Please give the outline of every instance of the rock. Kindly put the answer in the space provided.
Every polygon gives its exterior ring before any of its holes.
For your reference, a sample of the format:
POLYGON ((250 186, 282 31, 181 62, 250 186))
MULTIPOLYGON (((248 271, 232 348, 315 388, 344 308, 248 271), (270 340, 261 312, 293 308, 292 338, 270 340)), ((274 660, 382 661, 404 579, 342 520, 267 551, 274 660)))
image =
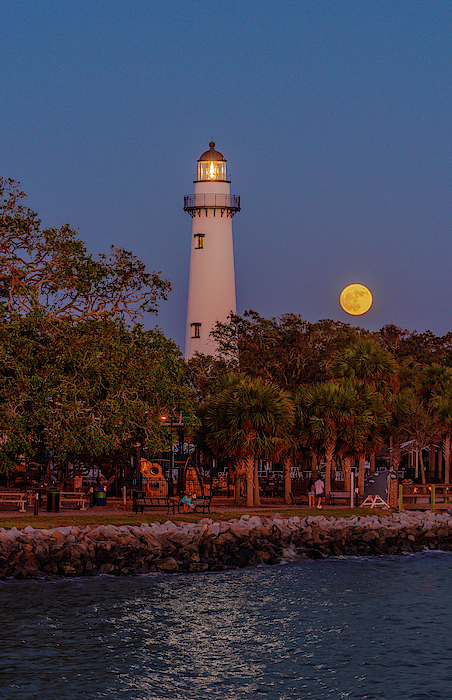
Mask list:
POLYGON ((207 563, 203 562, 190 562, 189 567, 188 565, 188 570, 190 573, 207 571, 209 569, 209 565, 207 563))
POLYGON ((163 572, 175 572, 179 570, 179 565, 174 557, 169 557, 165 558, 156 560, 155 563, 159 570, 163 572))

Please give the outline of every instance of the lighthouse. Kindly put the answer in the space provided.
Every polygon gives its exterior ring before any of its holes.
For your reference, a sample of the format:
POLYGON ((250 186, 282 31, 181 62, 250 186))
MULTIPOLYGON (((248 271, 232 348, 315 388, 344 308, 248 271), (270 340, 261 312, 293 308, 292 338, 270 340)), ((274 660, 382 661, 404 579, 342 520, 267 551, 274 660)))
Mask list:
POLYGON ((188 212, 192 219, 192 228, 189 285, 185 353, 185 358, 190 359, 196 351, 206 354, 214 355, 216 351, 216 343, 209 336, 217 321, 226 322, 231 313, 236 313, 235 277, 234 268, 232 224, 232 218, 240 209, 240 197, 230 194, 230 178, 227 173, 226 160, 222 154, 215 149, 215 142, 209 142, 210 149, 202 154, 198 161, 198 167, 194 182, 194 194, 184 196, 184 210, 188 212))

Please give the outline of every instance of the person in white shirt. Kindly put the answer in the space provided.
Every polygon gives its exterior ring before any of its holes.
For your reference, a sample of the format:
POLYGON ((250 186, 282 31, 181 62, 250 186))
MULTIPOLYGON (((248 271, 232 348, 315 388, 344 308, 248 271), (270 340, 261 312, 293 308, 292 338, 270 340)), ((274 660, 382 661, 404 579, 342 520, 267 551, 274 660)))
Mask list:
POLYGON ((322 508, 321 501, 321 500, 324 495, 324 483, 320 476, 321 475, 319 475, 316 480, 314 485, 316 497, 318 499, 317 508, 322 508))

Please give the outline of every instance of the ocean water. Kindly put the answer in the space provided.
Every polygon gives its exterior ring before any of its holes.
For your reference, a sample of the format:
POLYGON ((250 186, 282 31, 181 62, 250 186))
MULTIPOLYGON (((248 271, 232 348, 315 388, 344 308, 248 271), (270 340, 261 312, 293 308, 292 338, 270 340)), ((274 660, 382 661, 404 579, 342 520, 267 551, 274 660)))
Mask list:
POLYGON ((117 698, 123 700, 241 700, 260 698, 267 700, 331 699, 446 700, 452 699, 452 627, 450 609, 452 573, 452 554, 432 552, 403 557, 339 558, 203 574, 167 576, 156 575, 128 578, 104 577, 72 580, 0 583, 1 618, 0 699, 11 700, 71 700, 81 698, 117 698))

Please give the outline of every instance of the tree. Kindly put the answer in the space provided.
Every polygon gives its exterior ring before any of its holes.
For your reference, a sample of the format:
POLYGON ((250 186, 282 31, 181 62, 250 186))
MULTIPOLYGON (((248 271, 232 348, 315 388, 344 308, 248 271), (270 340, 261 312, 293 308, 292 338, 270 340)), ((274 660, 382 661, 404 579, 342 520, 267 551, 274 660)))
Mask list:
POLYGON ((342 381, 331 381, 307 386, 300 387, 295 397, 300 424, 299 437, 302 443, 325 455, 325 493, 328 498, 331 490, 331 471, 333 459, 337 446, 339 434, 343 425, 351 417, 353 410, 353 404, 356 399, 356 393, 342 381))
POLYGON ((374 426, 362 421, 355 421, 354 434, 351 444, 355 444, 359 465, 358 480, 360 493, 364 494, 365 462, 365 454, 374 452, 383 442, 378 432, 389 420, 389 416, 382 420, 393 392, 399 385, 399 367, 391 353, 373 338, 360 338, 334 356, 329 364, 330 373, 332 377, 361 382, 360 398, 362 403, 366 398, 367 404, 363 411, 374 413, 374 426), (373 393, 377 392, 380 397, 380 401, 373 393), (358 449, 361 439, 365 440, 358 449), (361 431, 358 423, 361 422, 361 431), (369 387, 370 392, 364 388, 369 387))
POLYGON ((170 288, 169 281, 161 279, 158 273, 147 273, 144 264, 128 251, 111 246, 109 255, 100 254, 96 261, 75 232, 67 223, 60 228, 42 228, 37 214, 28 209, 23 202, 25 195, 13 180, 0 178, 0 297, 4 318, 9 320, 16 314, 23 315, 40 312, 57 321, 67 320, 76 321, 91 318, 96 319, 114 316, 133 320, 147 312, 156 312, 159 300, 165 299, 170 288))
POLYGON ((160 424, 159 415, 163 407, 174 406, 185 408, 188 426, 195 424, 192 402, 193 393, 186 387, 183 362, 178 349, 157 330, 147 332, 135 321, 146 312, 157 312, 159 300, 165 299, 171 285, 156 273, 147 273, 144 264, 124 249, 111 247, 109 255, 100 254, 96 260, 68 224, 58 228, 42 228, 38 216, 24 205, 24 194, 14 181, 0 178, 0 429, 1 441, 0 460, 6 469, 18 454, 32 456, 43 445, 61 458, 78 453, 88 453, 99 458, 108 458, 127 450, 138 441, 153 449, 163 446, 164 429, 160 424), (125 324, 132 321, 132 329, 125 324))
POLYGON ((231 371, 245 373, 250 376, 272 381, 285 390, 293 392, 303 383, 313 383, 328 379, 327 361, 340 349, 360 335, 369 333, 338 322, 324 320, 313 324, 303 320, 298 314, 286 314, 278 318, 265 319, 254 311, 246 311, 242 317, 233 314, 227 324, 218 323, 212 334, 217 345, 219 357, 231 371))
MULTIPOLYGON (((339 450, 344 456, 355 455, 358 459, 359 468, 358 475, 358 485, 360 494, 364 495, 365 461, 366 455, 374 452, 380 448, 384 441, 384 431, 390 419, 390 413, 387 409, 380 393, 370 385, 355 379, 347 379, 346 383, 350 391, 354 392, 355 396, 351 413, 348 419, 341 426, 338 437, 339 445, 339 450)), ((349 489, 350 481, 350 475, 347 470, 349 460, 345 459, 344 479, 349 489)))
POLYGON ((449 485, 450 481, 451 451, 452 421, 452 387, 442 388, 441 393, 433 395, 430 402, 436 418, 440 425, 440 430, 442 438, 442 449, 444 460, 444 482, 449 485))
POLYGON ((152 452, 167 446, 166 430, 161 426, 160 415, 165 407, 174 406, 184 410, 188 427, 196 426, 191 390, 185 386, 184 367, 178 348, 158 330, 145 331, 139 324, 130 329, 122 322, 109 318, 94 321, 90 319, 74 324, 27 316, 16 318, 8 324, 0 324, 0 434, 7 437, 1 451, 4 467, 12 463, 16 454, 33 457, 40 445, 52 450, 55 456, 60 459, 79 454, 89 454, 99 459, 109 459, 125 451, 129 453, 137 441, 152 452))
POLYGON ((290 430, 294 419, 294 406, 288 395, 273 383, 265 382, 259 378, 253 379, 244 375, 228 375, 222 388, 209 400, 204 416, 204 422, 207 443, 215 450, 227 453, 237 462, 242 462, 245 466, 247 489, 247 505, 252 507, 255 501, 254 488, 255 481, 254 476, 255 460, 259 458, 275 458, 283 451, 287 443, 286 431, 290 430))
POLYGON ((344 350, 333 357, 329 365, 330 375, 335 378, 344 378, 357 379, 367 384, 384 396, 391 392, 398 387, 398 366, 396 361, 389 351, 384 348, 376 341, 370 338, 360 338, 351 344, 344 350))
POLYGON ((424 403, 413 387, 404 387, 392 397, 390 408, 392 417, 389 429, 394 438, 394 453, 393 465, 396 469, 402 451, 406 452, 415 449, 420 459, 421 477, 422 483, 426 483, 425 469, 422 457, 422 450, 437 440, 440 434, 440 424, 431 406, 424 403))

